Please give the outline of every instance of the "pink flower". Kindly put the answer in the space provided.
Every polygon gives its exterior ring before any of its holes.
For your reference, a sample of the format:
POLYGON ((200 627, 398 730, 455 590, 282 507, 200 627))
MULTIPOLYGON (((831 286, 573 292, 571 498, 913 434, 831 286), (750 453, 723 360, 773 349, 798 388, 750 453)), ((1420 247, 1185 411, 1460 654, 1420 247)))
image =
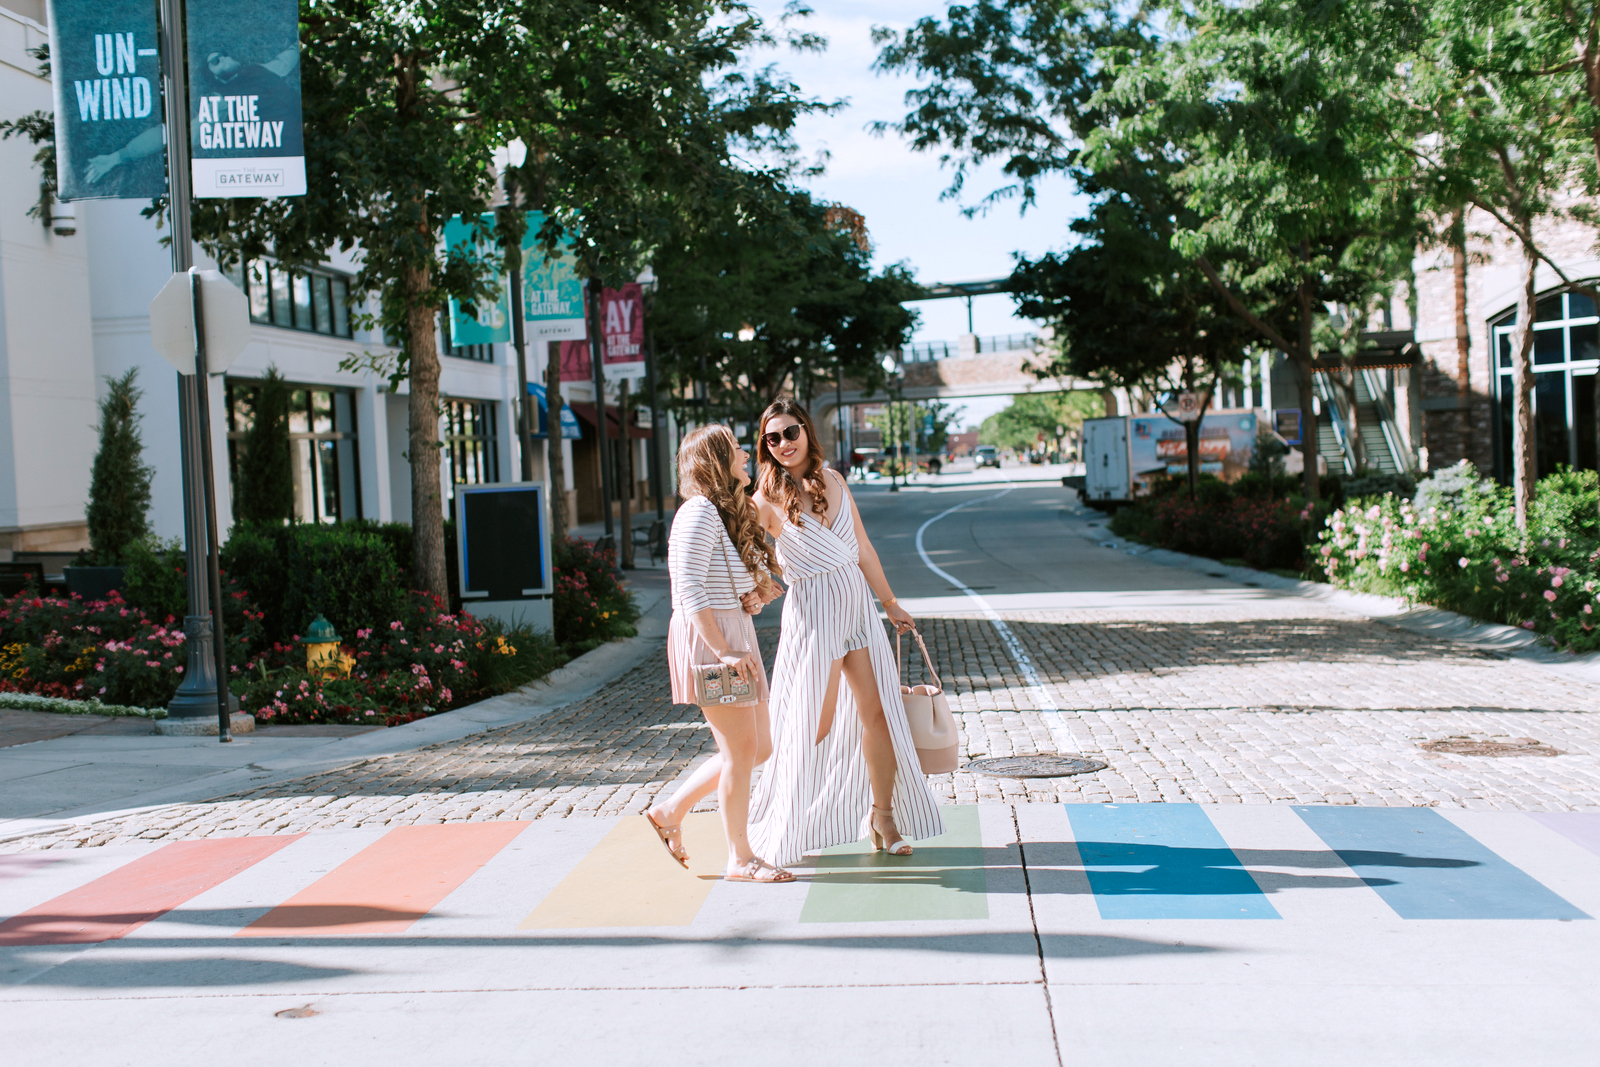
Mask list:
POLYGON ((1559 588, 1563 583, 1563 578, 1559 575, 1551 578, 1551 583, 1552 587, 1559 588))
POLYGON ((1409 561, 1402 561, 1399 565, 1399 569, 1403 572, 1409 572, 1409 561))
POLYGON ((1464 568, 1469 567, 1469 560, 1465 557, 1461 557, 1458 561, 1459 567, 1464 568))
POLYGON ((1592 614, 1592 609, 1591 605, 1583 605, 1582 612, 1584 614, 1592 614))
POLYGON ((1552 602, 1556 600, 1557 594, 1552 590, 1546 590, 1543 595, 1546 600, 1552 602))
POLYGON ((1528 629, 1530 630, 1534 629, 1534 624, 1531 620, 1529 621, 1525 621, 1521 623, 1522 628, 1528 629))
POLYGON ((397 620, 390 623, 391 630, 399 630, 403 629, 403 623, 397 620))

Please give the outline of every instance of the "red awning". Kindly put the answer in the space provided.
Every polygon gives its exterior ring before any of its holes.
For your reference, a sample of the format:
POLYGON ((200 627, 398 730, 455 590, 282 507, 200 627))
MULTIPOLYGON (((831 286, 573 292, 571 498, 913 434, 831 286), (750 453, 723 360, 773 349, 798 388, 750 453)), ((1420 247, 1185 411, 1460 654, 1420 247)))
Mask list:
MULTIPOLYGON (((582 420, 592 426, 598 426, 596 404, 568 401, 567 406, 582 420)), ((607 436, 611 439, 619 439, 620 410, 616 406, 608 404, 606 409, 607 421, 607 436)), ((636 439, 649 439, 653 436, 651 429, 630 425, 628 429, 628 437, 636 439)))

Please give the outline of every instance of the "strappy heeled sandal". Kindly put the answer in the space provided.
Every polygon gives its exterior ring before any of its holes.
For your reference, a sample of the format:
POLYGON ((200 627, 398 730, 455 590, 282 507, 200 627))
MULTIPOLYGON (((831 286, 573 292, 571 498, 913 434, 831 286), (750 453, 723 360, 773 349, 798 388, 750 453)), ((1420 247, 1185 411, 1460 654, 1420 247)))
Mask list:
POLYGON ((893 856, 911 856, 914 851, 911 845, 898 835, 898 830, 894 822, 892 808, 883 808, 873 805, 869 829, 876 850, 882 850, 893 856), (892 844, 887 843, 887 835, 879 831, 878 820, 880 812, 886 817, 889 829, 897 836, 892 844))
POLYGON ((793 873, 770 864, 757 856, 737 867, 731 872, 725 874, 725 880, 741 882, 784 883, 795 880, 793 873))
POLYGON ((684 868, 688 868, 688 853, 681 847, 681 823, 665 826, 658 824, 648 810, 643 814, 652 827, 671 856, 684 868), (678 835, 680 842, 679 846, 675 848, 668 835, 678 835))

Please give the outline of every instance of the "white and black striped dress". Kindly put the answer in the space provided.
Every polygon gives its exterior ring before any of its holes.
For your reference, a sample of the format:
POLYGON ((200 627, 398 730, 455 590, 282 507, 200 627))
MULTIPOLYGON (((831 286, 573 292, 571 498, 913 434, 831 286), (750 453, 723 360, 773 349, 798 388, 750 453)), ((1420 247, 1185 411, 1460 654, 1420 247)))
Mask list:
POLYGON ((893 808, 898 831, 908 839, 926 839, 944 832, 938 805, 922 773, 904 710, 895 662, 860 565, 849 496, 847 491, 829 525, 808 514, 799 527, 786 521, 776 541, 777 555, 789 584, 771 688, 773 755, 763 769, 752 802, 749 829, 754 853, 778 865, 795 863, 806 853, 863 838, 869 831, 871 791, 855 699, 846 680, 840 679, 837 709, 829 735, 816 744, 826 691, 834 663, 850 650, 868 648, 898 761, 893 808))

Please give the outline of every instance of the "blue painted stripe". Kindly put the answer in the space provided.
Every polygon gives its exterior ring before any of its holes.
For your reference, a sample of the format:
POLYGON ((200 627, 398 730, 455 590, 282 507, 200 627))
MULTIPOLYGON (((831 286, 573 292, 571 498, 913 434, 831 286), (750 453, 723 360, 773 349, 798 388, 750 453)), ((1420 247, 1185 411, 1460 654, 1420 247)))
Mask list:
POLYGON ((1510 863, 1432 809, 1377 807, 1295 807, 1296 813, 1403 919, 1586 919, 1591 917, 1510 863))
POLYGON ((1065 807, 1100 915, 1106 919, 1277 919, 1279 915, 1199 806, 1191 804, 1152 803, 1104 805, 1069 804, 1065 807))

